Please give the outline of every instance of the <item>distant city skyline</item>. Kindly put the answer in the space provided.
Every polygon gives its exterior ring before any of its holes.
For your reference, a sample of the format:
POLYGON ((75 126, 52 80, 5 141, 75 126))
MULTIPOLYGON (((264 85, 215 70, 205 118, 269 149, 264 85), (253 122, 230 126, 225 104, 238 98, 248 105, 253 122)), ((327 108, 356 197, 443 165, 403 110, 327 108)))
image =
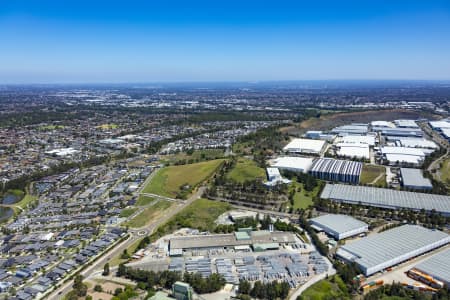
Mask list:
POLYGON ((5 1, 0 8, 0 84, 23 83, 85 83, 250 81, 315 80, 450 80, 450 1, 223 1, 130 1, 118 3, 105 1, 29 1, 5 1))

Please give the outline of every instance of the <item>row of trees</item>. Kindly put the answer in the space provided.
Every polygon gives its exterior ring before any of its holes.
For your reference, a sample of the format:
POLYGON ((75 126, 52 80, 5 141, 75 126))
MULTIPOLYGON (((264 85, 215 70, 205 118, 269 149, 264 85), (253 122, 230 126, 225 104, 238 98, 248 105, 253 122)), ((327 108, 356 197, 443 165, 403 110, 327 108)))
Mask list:
POLYGON ((154 289, 157 287, 163 287, 169 290, 176 281, 183 281, 190 284, 194 290, 196 292, 200 294, 205 293, 211 293, 220 290, 226 283, 224 278, 218 274, 212 274, 211 276, 204 278, 199 273, 185 273, 183 277, 180 272, 168 271, 156 272, 137 269, 126 267, 121 263, 118 268, 117 276, 121 276, 138 282, 141 289, 154 289))
POLYGON ((440 290, 433 294, 425 293, 409 289, 405 287, 399 283, 394 283, 390 285, 385 285, 368 293, 368 294, 364 296, 364 300, 392 299, 396 299, 400 300, 404 299, 429 300, 446 300, 450 299, 450 295, 446 288, 440 290))
POLYGON ((239 294, 240 299, 252 299, 249 297, 260 299, 286 299, 289 293, 290 287, 288 283, 284 281, 280 282, 275 281, 268 283, 263 283, 260 281, 256 281, 252 288, 251 282, 244 280, 239 281, 239 294))
POLYGON ((307 220, 303 215, 299 219, 300 226, 308 233, 312 240, 312 241, 321 255, 326 256, 328 255, 329 250, 327 246, 321 242, 313 228, 310 225, 307 220))

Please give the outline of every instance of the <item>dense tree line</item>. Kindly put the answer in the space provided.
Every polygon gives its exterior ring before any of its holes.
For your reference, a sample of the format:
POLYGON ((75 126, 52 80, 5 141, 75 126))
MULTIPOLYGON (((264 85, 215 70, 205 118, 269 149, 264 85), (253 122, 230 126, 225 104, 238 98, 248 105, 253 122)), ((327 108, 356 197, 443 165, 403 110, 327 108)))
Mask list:
POLYGON ((319 184, 320 181, 311 175, 307 173, 301 173, 285 170, 283 172, 282 170, 282 175, 287 178, 292 180, 296 180, 298 182, 303 184, 305 190, 309 192, 313 191, 319 184))
POLYGON ((326 256, 328 255, 328 249, 327 245, 326 245, 321 242, 313 228, 310 226, 308 222, 304 216, 301 216, 299 219, 300 226, 305 230, 307 231, 312 240, 312 241, 321 255, 326 256))
POLYGON ((450 299, 450 294, 445 288, 440 290, 434 294, 432 294, 416 291, 405 287, 399 283, 394 283, 390 285, 385 285, 381 288, 376 289, 370 292, 364 296, 364 300, 375 300, 388 298, 391 299, 405 300, 409 299, 420 300, 446 300, 450 299))
POLYGON ((182 276, 181 272, 168 271, 156 272, 137 269, 126 267, 122 264, 120 264, 118 269, 117 276, 125 277, 138 282, 140 287, 147 290, 150 289, 154 289, 157 287, 162 287, 167 289, 171 289, 173 284, 177 281, 183 281, 190 284, 194 290, 196 292, 200 294, 205 293, 211 293, 220 290, 226 283, 224 278, 218 274, 213 274, 209 277, 203 278, 200 274, 186 273, 182 276))
POLYGON ((241 280, 239 284, 239 298, 244 300, 245 299, 250 299, 250 297, 260 299, 286 299, 289 293, 290 287, 288 283, 284 281, 280 282, 275 281, 267 283, 263 283, 260 281, 256 281, 252 287, 251 283, 245 280, 241 280))
POLYGON ((334 267, 341 278, 346 285, 349 291, 355 292, 358 291, 359 287, 359 283, 354 280, 355 277, 361 273, 357 266, 354 263, 350 264, 343 263, 339 261, 335 261, 333 264, 334 267))

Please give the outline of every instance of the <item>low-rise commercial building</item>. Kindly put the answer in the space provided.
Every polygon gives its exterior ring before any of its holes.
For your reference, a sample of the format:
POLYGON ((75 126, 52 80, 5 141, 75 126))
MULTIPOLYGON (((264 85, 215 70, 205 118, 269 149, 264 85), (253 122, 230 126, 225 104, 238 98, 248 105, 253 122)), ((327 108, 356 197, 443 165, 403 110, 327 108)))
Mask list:
POLYGON ((311 154, 320 155, 325 149, 326 145, 326 141, 309 139, 295 138, 297 139, 294 139, 287 145, 283 148, 283 151, 288 153, 301 154, 311 154))
POLYGON ((433 187, 431 181, 427 178, 424 177, 421 169, 405 168, 401 168, 400 170, 402 186, 408 189, 417 190, 431 190, 433 187))
POLYGON ((358 220, 350 216, 338 214, 329 214, 321 216, 309 220, 310 223, 315 229, 322 230, 329 235, 333 237, 337 240, 343 239, 363 233, 368 231, 368 224, 358 220))

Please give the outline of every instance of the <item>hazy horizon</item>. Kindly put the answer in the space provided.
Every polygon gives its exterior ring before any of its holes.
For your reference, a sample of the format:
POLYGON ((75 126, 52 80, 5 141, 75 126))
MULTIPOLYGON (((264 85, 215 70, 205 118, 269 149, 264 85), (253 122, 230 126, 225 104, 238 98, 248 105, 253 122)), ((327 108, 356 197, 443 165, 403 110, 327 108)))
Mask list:
POLYGON ((450 80, 450 1, 317 1, 286 1, 282 3, 271 1, 229 1, 225 2, 197 1, 130 1, 125 4, 105 1, 29 1, 8 1, 0 6, 0 84, 46 84, 182 82, 341 80, 450 80))

